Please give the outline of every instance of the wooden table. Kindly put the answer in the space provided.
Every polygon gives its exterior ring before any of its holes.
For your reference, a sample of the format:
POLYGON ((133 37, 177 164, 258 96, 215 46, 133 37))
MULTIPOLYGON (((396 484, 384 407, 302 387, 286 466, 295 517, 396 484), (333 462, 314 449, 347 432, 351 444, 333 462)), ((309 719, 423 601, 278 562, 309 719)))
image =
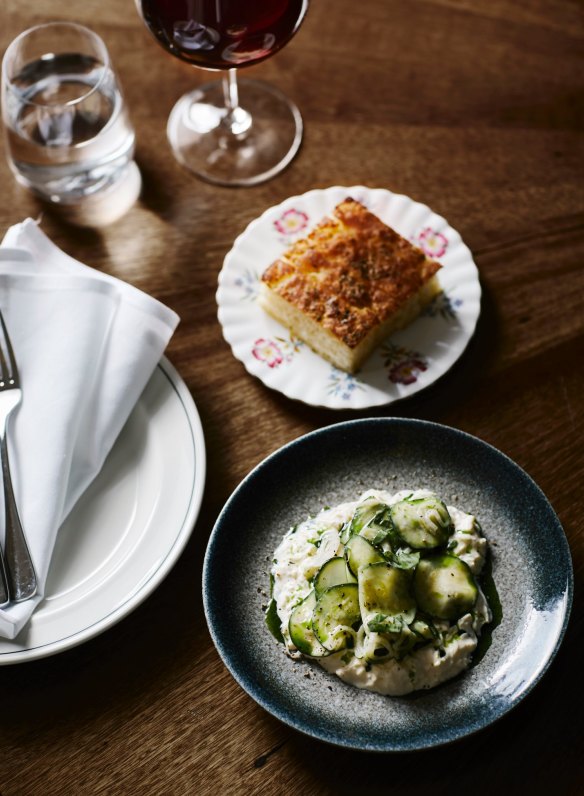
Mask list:
MULTIPOLYGON (((286 49, 249 72, 278 86, 298 102, 307 125, 303 146, 292 166, 275 180, 251 189, 221 189, 196 180, 175 162, 165 139, 166 118, 177 96, 208 77, 167 56, 147 34, 130 0, 36 0, 35 4, 4 0, 0 9, 1 51, 20 30, 51 19, 73 19, 94 28, 106 40, 122 82, 138 136, 137 155, 145 183, 141 200, 124 218, 105 230, 79 230, 45 214, 42 228, 64 250, 95 268, 132 283, 175 309, 183 319, 166 352, 192 392, 204 424, 209 468, 203 506, 189 545, 168 578, 145 603, 112 629, 84 645, 48 659, 0 668, 1 795, 69 794, 203 794, 496 793, 577 793, 582 784, 579 743, 582 737, 582 608, 579 590, 584 564, 582 497, 584 251, 582 169, 583 30, 581 8, 568 0, 535 0, 521 4, 505 0, 409 0, 314 0, 302 30, 286 49), (571 544, 576 577, 576 601, 564 645, 543 681, 515 710, 494 726, 450 747, 418 754, 369 755, 338 750, 300 735, 266 713, 241 690, 221 663, 204 622, 200 582, 205 547, 218 512, 240 480, 269 453, 310 430, 356 416, 420 417, 461 428, 503 450, 537 481, 556 509, 571 544), (222 338, 214 298, 218 273, 235 237, 263 210, 291 195, 334 184, 386 187, 428 204, 459 230, 475 255, 484 293, 481 318, 470 348, 445 379, 404 403, 359 413, 337 413, 292 402, 248 375, 222 338)), ((40 212, 36 202, 15 184, 2 157, 1 229, 40 212)))

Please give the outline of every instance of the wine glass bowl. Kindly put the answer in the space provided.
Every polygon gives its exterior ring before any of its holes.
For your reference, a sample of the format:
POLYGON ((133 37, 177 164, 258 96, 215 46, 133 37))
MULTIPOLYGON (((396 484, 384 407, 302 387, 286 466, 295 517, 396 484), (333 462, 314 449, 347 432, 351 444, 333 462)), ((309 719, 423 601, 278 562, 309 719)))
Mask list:
POLYGON ((135 0, 145 23, 160 45, 177 58, 200 68, 223 71, 223 79, 199 87, 179 99, 168 119, 167 136, 177 159, 199 176, 211 182, 224 185, 252 185, 269 179, 286 167, 298 150, 302 136, 302 118, 296 106, 277 89, 262 82, 237 78, 237 70, 261 62, 281 49, 297 31, 306 14, 309 0, 255 0, 251 3, 240 0, 135 0))

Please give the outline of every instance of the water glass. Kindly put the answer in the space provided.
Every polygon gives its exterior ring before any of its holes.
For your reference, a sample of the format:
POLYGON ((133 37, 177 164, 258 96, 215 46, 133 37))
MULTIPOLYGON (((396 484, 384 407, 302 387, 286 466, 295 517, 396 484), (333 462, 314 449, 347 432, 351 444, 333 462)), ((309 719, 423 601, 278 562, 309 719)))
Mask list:
MULTIPOLYGON (((8 46, 2 64, 2 117, 6 136, 8 161, 17 180, 41 198, 55 204, 73 206, 102 196, 123 185, 125 190, 116 192, 120 211, 136 199, 136 167, 133 161, 135 138, 119 85, 104 43, 95 33, 84 27, 73 23, 57 22, 37 26, 22 33, 8 46)), ((110 215, 115 209, 108 201, 110 215)))

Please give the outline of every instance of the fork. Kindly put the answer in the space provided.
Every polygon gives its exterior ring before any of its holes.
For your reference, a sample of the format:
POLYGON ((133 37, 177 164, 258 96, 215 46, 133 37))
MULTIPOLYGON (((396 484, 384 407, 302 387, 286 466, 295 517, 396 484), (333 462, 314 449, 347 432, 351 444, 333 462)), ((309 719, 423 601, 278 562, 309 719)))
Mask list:
POLYGON ((5 518, 4 570, 6 589, 5 601, 17 603, 31 598, 37 592, 37 578, 21 524, 12 486, 7 441, 7 428, 9 415, 21 402, 22 394, 17 366, 8 332, 0 310, 0 455, 4 488, 5 518))

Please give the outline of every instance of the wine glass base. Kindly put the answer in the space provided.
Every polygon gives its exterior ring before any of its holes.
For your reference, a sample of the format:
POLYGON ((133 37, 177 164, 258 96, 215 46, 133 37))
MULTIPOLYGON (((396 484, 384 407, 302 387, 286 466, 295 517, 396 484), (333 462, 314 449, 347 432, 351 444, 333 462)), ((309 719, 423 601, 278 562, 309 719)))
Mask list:
POLYGON ((268 180, 284 169, 297 153, 302 139, 303 123, 297 107, 278 90, 267 84, 253 80, 238 78, 239 109, 229 118, 225 105, 223 87, 220 80, 202 86, 180 98, 169 116, 167 134, 172 149, 179 162, 203 179, 215 184, 227 186, 249 186, 268 180))

